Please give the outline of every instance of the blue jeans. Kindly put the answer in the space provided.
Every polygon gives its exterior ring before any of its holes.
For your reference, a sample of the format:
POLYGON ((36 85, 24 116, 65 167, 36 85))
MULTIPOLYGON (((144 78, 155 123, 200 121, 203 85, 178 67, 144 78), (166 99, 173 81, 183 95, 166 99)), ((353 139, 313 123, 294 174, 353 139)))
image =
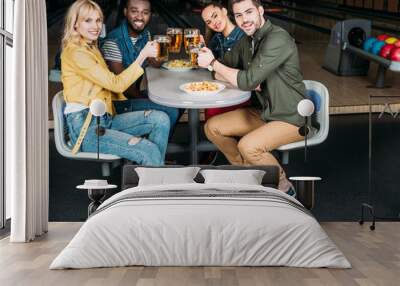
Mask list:
MULTIPOLYGON (((113 116, 106 114, 100 118, 100 126, 105 127, 105 134, 99 137, 100 143, 100 153, 111 154, 133 161, 141 165, 152 165, 156 166, 163 165, 168 141, 168 136, 170 128, 170 123, 166 114, 162 112, 154 110, 129 112, 113 116), (141 137, 148 134, 147 139, 141 137)), ((89 110, 86 109, 81 111, 67 114, 66 119, 72 144, 76 142, 89 110)), ((81 150, 85 152, 97 152, 96 118, 93 117, 81 146, 81 150)))
POLYGON ((113 101, 116 110, 118 114, 135 111, 148 110, 156 110, 164 112, 168 115, 170 122, 170 132, 171 132, 170 136, 172 136, 175 126, 182 113, 180 110, 181 109, 161 105, 153 102, 147 98, 133 98, 135 99, 130 99, 122 101, 113 101))

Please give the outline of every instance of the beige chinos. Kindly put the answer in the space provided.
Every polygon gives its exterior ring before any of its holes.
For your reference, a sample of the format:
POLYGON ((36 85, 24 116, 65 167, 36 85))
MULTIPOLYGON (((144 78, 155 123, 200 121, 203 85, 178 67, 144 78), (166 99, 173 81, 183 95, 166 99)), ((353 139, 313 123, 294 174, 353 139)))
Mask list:
POLYGON ((281 121, 274 121, 266 122, 261 119, 261 111, 254 108, 242 108, 215 116, 209 119, 205 125, 205 133, 208 139, 216 145, 232 165, 277 165, 280 169, 280 182, 279 189, 286 192, 290 186, 287 181, 285 173, 278 161, 270 152, 282 145, 302 140, 304 137, 300 135, 298 131, 299 127, 292 124, 281 121))

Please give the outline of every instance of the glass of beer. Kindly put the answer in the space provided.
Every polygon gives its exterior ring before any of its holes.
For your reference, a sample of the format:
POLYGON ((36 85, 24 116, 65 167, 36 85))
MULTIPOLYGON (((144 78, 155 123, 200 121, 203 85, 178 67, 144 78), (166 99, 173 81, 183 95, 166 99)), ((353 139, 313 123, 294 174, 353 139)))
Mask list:
POLYGON ((183 30, 180 28, 168 28, 167 31, 167 35, 171 38, 170 49, 169 47, 169 52, 174 53, 180 53, 183 37, 183 30))
POLYGON ((154 37, 154 41, 158 43, 158 54, 156 58, 159 61, 168 61, 169 52, 169 48, 171 40, 171 39, 169 36, 165 35, 155 35, 154 37))
POLYGON ((202 47, 204 47, 205 46, 201 43, 193 44, 194 43, 189 43, 188 48, 191 65, 194 67, 198 67, 198 55, 202 47))
POLYGON ((184 30, 184 44, 186 53, 189 53, 188 46, 189 48, 189 44, 196 44, 200 43, 200 30, 198 29, 193 28, 189 28, 184 30))

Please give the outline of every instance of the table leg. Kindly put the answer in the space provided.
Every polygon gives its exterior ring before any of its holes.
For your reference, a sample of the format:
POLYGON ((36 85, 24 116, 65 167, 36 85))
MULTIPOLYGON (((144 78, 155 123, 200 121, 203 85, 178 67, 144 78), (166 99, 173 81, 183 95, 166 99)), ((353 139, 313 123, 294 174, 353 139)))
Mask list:
POLYGON ((96 210, 100 205, 106 194, 106 190, 104 189, 88 189, 88 196, 91 201, 91 202, 88 207, 88 216, 90 216, 93 212, 97 211, 96 210))
POLYGON ((199 127, 199 110, 197 109, 189 109, 188 112, 189 127, 190 139, 190 146, 191 160, 191 164, 198 164, 198 147, 199 127))
POLYGON ((296 181, 295 184, 295 188, 297 192, 297 199, 309 210, 311 210, 314 206, 314 181, 296 181))

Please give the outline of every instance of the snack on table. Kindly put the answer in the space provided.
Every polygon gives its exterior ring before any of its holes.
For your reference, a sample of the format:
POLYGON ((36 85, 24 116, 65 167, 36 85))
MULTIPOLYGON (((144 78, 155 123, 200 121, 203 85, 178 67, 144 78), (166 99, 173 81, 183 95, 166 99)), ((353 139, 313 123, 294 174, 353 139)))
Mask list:
POLYGON ((191 91, 189 92, 206 91, 217 91, 219 88, 220 87, 216 84, 212 82, 207 81, 204 81, 200 82, 194 82, 190 83, 186 86, 186 90, 191 91))
POLYGON ((176 60, 172 60, 166 63, 166 66, 169 68, 185 68, 192 67, 192 66, 191 62, 187 61, 188 60, 174 59, 176 60))

